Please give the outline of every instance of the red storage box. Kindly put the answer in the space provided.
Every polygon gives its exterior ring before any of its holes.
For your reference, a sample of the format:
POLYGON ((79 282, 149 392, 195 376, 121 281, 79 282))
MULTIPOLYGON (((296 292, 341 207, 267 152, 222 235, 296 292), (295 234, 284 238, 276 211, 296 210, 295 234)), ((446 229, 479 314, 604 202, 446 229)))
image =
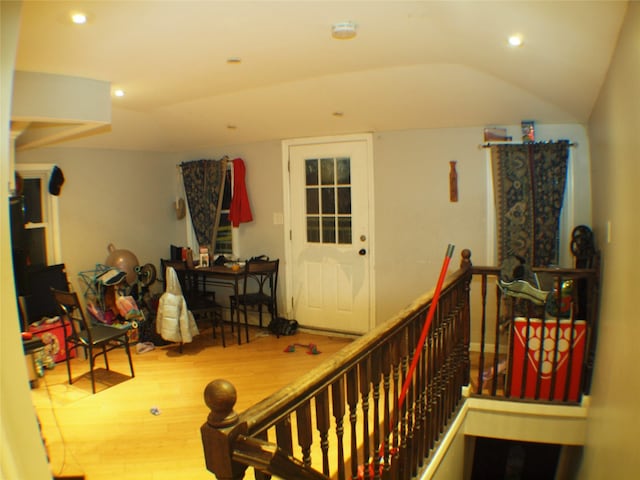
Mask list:
MULTIPOLYGON (((32 325, 29 327, 29 331, 42 340, 45 345, 45 352, 50 353, 56 363, 66 360, 67 356, 66 355, 65 334, 63 328, 63 324, 61 319, 51 323, 44 322, 39 325, 32 325)), ((68 335, 71 333, 71 325, 67 322, 64 326, 68 335)), ((75 349, 71 351, 70 359, 75 357, 75 349)))
POLYGON ((529 320, 529 327, 527 333, 527 318, 517 317, 514 322, 514 340, 510 396, 517 398, 525 398, 536 399, 536 388, 539 368, 541 370, 539 399, 550 400, 551 385, 554 378, 553 374, 554 358, 556 354, 556 340, 558 343, 553 400, 563 400, 568 372, 570 376, 570 382, 568 386, 568 401, 578 401, 580 392, 582 366, 585 348, 586 324, 585 320, 577 320, 573 322, 573 336, 571 320, 559 320, 559 337, 557 333, 557 324, 555 319, 545 320, 544 325, 541 319, 533 318, 529 320), (524 396, 521 397, 523 381, 525 382, 524 396), (570 359, 570 351, 574 351, 570 359), (540 355, 543 356, 540 364, 540 355))

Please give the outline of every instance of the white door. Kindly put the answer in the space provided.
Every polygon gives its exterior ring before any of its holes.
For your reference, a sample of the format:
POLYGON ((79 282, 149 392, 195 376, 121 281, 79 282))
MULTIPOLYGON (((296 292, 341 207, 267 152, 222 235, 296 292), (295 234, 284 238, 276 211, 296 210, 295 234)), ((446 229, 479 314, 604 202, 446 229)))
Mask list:
POLYGON ((341 332, 362 333, 370 329, 373 322, 372 288, 370 282, 370 274, 372 259, 370 232, 370 213, 372 209, 370 178, 371 136, 360 135, 338 139, 329 143, 285 142, 285 148, 288 153, 289 185, 289 225, 290 229, 287 276, 287 307, 291 316, 303 326, 341 332))

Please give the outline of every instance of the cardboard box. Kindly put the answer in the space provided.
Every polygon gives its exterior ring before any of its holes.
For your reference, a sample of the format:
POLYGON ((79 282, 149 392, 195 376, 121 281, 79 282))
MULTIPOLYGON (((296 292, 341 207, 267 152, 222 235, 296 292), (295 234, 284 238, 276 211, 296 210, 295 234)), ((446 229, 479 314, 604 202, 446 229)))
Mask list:
MULTIPOLYGON (((29 329, 34 335, 40 338, 45 345, 44 348, 46 352, 50 354, 56 363, 66 360, 67 356, 66 353, 65 334, 62 320, 58 320, 52 323, 48 323, 44 322, 37 326, 32 324, 29 329)), ((67 322, 64 326, 68 335, 71 333, 71 325, 67 322)), ((75 358, 76 349, 71 351, 71 358, 75 358)))

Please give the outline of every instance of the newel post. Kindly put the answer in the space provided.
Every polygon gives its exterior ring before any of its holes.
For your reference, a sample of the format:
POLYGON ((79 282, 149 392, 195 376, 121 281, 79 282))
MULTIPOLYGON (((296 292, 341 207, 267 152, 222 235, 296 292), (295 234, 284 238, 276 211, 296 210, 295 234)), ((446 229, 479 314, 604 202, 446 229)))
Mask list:
POLYGON ((201 427, 201 434, 206 464, 207 469, 216 475, 217 480, 238 480, 244 478, 244 473, 247 467, 233 461, 232 455, 233 451, 233 444, 238 434, 244 433, 245 425, 238 423, 239 417, 233 409, 237 399, 236 389, 230 382, 221 379, 211 381, 204 389, 204 400, 210 411, 207 420, 201 427))

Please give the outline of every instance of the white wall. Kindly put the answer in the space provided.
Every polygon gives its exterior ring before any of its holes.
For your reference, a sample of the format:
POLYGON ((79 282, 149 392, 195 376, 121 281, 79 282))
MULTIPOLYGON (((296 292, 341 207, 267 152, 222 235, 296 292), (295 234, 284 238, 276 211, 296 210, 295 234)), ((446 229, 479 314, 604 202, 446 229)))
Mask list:
POLYGON ((640 469, 637 434, 640 423, 640 410, 637 405, 640 394, 640 376, 635 365, 640 328, 638 309, 638 278, 635 264, 640 227, 638 220, 640 173, 638 164, 640 113, 640 2, 629 2, 626 17, 609 71, 589 123, 592 153, 593 203, 594 233, 603 252, 604 264, 601 299, 600 326, 592 392, 592 398, 584 463, 579 479, 636 478, 640 469), (607 222, 611 223, 611 241, 607 243, 607 222))
POLYGON ((183 244, 185 237, 184 220, 177 220, 173 206, 175 199, 176 165, 176 155, 145 152, 132 152, 97 150, 86 150, 58 147, 52 148, 28 150, 17 154, 17 163, 49 163, 58 165, 64 173, 65 180, 59 198, 62 258, 67 267, 67 275, 78 291, 83 291, 84 285, 78 279, 78 272, 93 270, 98 263, 104 263, 109 253, 107 246, 112 243, 116 248, 131 250, 142 264, 153 263, 158 269, 160 257, 168 258, 170 244, 183 244))
MULTIPOLYGON (((243 158, 247 166, 246 180, 254 221, 240 226, 240 256, 246 258, 262 253, 274 258, 284 258, 284 227, 274 223, 274 214, 284 212, 280 141, 273 141, 177 154, 166 154, 61 148, 25 151, 18 154, 17 162, 47 162, 60 164, 66 178, 60 197, 60 214, 62 221, 62 251, 71 277, 105 259, 109 243, 133 251, 142 263, 158 263, 160 256, 167 256, 169 243, 184 244, 186 237, 184 221, 176 221, 171 205, 175 198, 175 165, 183 161, 205 158, 243 158)), ((456 249, 451 269, 457 268, 462 249, 471 248, 473 263, 480 265, 493 264, 487 257, 487 150, 481 148, 483 126, 470 128, 382 132, 374 135, 375 254, 376 318, 379 324, 435 285, 448 243, 454 244, 456 249), (449 160, 457 160, 459 203, 449 202, 449 160)), ((584 128, 579 125, 538 125, 538 139, 566 138, 579 145, 571 153, 576 170, 576 224, 591 222, 588 142, 584 128)), ((282 264, 280 286, 284 286, 286 265, 282 264)), ((509 126, 516 133, 520 126, 509 126)))
MULTIPOLYGON (((461 250, 465 248, 472 250, 472 262, 477 265, 493 265, 495 260, 487 258, 487 230, 493 227, 488 223, 487 200, 487 149, 478 148, 483 139, 483 127, 385 132, 374 135, 374 154, 376 249, 376 263, 377 322, 384 321, 419 295, 435 286, 448 243, 455 244, 456 250, 450 269, 458 268, 461 250), (449 202, 449 163, 452 159, 457 162, 459 201, 454 203, 449 202)), ((590 187, 588 142, 585 129, 579 125, 537 125, 537 140, 568 139, 579 146, 571 150, 571 158, 576 170, 575 206, 574 225, 591 222, 589 194, 590 187)), ((508 126, 509 134, 518 139, 519 126, 508 126)), ((569 250, 569 243, 564 241, 561 248, 569 250)))

